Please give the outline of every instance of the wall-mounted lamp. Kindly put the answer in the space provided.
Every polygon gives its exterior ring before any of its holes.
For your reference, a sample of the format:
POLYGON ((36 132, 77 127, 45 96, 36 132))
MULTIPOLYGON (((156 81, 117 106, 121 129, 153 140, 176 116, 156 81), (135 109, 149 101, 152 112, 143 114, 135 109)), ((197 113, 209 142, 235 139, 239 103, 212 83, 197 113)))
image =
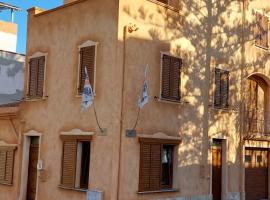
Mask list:
POLYGON ((136 24, 132 24, 130 23, 127 27, 128 32, 131 33, 138 30, 139 29, 136 24))

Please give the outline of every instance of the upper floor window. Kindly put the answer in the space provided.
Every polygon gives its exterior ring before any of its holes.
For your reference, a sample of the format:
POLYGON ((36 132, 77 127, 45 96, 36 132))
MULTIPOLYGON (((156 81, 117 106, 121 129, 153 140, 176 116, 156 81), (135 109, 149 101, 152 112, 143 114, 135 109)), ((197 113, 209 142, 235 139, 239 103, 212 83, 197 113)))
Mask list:
POLYGON ((263 48, 268 49, 269 47, 269 20, 268 16, 266 16, 258 12, 256 12, 256 18, 255 35, 255 45, 259 46, 263 48))
POLYGON ((85 79, 85 69, 86 67, 89 78, 90 83, 93 89, 94 92, 95 90, 95 78, 96 58, 96 52, 97 44, 96 42, 88 41, 79 46, 79 69, 78 88, 78 94, 81 95, 83 91, 85 79))
POLYGON ((215 68, 215 81, 214 100, 214 106, 218 108, 228 108, 229 106, 229 71, 224 70, 217 68, 215 68))
POLYGON ((37 56, 33 57, 30 58, 29 65, 29 71, 28 88, 28 92, 27 97, 30 98, 43 98, 44 94, 44 86, 45 70, 46 56, 37 54, 37 56))
POLYGON ((179 58, 164 54, 162 54, 162 60, 161 79, 161 99, 171 101, 180 101, 181 96, 180 92, 181 82, 181 72, 182 60, 179 58))

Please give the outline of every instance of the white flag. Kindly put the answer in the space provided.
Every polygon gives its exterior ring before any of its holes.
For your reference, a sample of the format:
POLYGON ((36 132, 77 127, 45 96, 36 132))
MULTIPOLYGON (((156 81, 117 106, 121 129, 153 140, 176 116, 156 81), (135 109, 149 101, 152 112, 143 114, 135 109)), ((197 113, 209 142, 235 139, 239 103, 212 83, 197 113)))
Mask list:
POLYGON ((94 98, 93 90, 92 89, 91 84, 90 84, 88 75, 86 67, 85 68, 85 77, 86 75, 85 80, 84 87, 82 97, 81 110, 82 112, 86 110, 86 109, 92 105, 94 98))
POLYGON ((147 104, 149 100, 148 87, 148 74, 149 68, 147 64, 145 68, 144 79, 143 88, 142 95, 139 100, 138 102, 138 106, 140 107, 141 110, 143 108, 145 104, 147 104))

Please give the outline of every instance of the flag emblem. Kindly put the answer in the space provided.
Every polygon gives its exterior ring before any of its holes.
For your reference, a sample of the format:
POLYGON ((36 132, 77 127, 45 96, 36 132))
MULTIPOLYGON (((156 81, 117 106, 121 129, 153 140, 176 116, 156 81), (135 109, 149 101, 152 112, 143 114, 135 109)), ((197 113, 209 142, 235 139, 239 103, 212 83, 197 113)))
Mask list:
POLYGON ((83 91, 82 96, 81 111, 83 112, 84 111, 88 108, 93 104, 94 96, 92 88, 90 83, 89 78, 87 71, 87 69, 85 66, 85 80, 84 87, 83 91))
POLYGON ((147 104, 149 100, 148 87, 148 73, 149 69, 148 65, 146 65, 144 75, 144 80, 142 94, 138 102, 138 105, 141 110, 143 108, 145 104, 147 104))

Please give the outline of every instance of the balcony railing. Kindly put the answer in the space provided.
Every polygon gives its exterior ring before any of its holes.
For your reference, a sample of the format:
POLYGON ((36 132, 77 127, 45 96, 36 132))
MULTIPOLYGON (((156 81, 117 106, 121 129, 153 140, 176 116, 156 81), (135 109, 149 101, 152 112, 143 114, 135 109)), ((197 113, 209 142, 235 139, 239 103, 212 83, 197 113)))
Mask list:
POLYGON ((252 137, 261 136, 270 135, 270 123, 269 125, 270 119, 270 112, 266 112, 261 110, 255 109, 251 109, 253 110, 245 110, 244 113, 244 131, 246 135, 252 137))

